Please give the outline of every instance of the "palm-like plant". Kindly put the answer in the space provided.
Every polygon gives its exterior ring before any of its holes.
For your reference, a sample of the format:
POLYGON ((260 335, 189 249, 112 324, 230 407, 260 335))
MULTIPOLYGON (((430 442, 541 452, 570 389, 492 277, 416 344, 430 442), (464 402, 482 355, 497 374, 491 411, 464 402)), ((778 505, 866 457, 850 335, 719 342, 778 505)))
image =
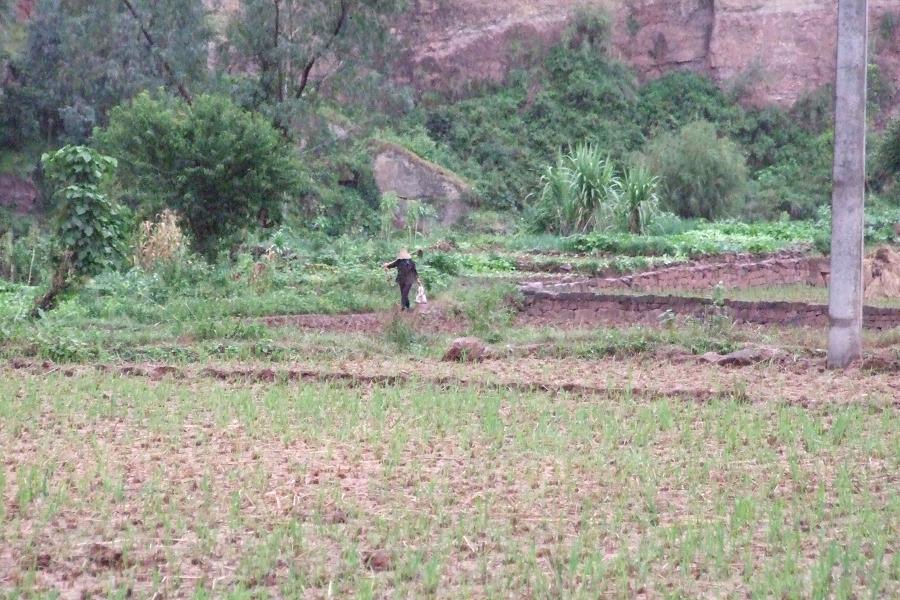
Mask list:
POLYGON ((641 166, 633 166, 625 170, 623 176, 615 181, 615 186, 618 198, 616 213, 617 219, 622 227, 635 234, 642 234, 646 232, 648 225, 660 214, 658 192, 659 178, 653 175, 645 168, 641 166))
POLYGON ((560 233, 568 233, 569 212, 573 202, 572 198, 573 192, 570 172, 566 164, 565 158, 561 153, 557 159, 556 165, 547 166, 541 178, 541 192, 537 218, 538 222, 546 229, 555 230, 560 233))
POLYGON ((566 157, 570 176, 570 182, 573 190, 569 221, 576 231, 583 232, 596 228, 603 220, 603 212, 616 204, 616 178, 614 164, 609 158, 601 153, 598 148, 590 144, 577 145, 566 157))
POLYGON ((548 166, 541 178, 541 199, 538 212, 538 220, 546 226, 550 226, 563 234, 582 233, 596 228, 606 221, 605 216, 616 204, 617 192, 615 169, 613 162, 595 147, 588 144, 577 146, 567 154, 559 154, 555 166, 548 166))

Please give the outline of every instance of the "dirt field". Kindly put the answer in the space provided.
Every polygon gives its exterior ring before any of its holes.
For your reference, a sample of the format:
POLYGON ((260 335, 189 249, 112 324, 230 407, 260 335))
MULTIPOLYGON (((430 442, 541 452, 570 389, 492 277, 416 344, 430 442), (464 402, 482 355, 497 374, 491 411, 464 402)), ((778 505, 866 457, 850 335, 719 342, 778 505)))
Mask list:
POLYGON ((897 331, 866 331, 867 358, 842 373, 824 369, 822 328, 753 326, 716 318, 638 325, 614 319, 605 324, 550 326, 498 305, 483 313, 439 302, 402 317, 390 312, 347 315, 274 315, 171 330, 126 323, 105 323, 102 360, 85 351, 61 362, 33 356, 25 343, 0 368, 0 596, 48 598, 419 598, 895 597, 900 594, 900 339, 897 331), (488 342, 484 361, 465 363, 441 360, 453 337, 475 333, 488 342))
MULTIPOLYGON (((219 365, 214 373, 172 372, 159 379, 90 373, 87 369, 41 375, 28 369, 6 370, 2 383, 4 427, 0 442, 5 464, 4 550, 0 554, 0 571, 15 594, 55 589, 64 597, 193 597, 199 596, 362 597, 435 595, 440 597, 539 596, 662 596, 677 590, 689 596, 750 592, 779 595, 829 590, 890 596, 899 590, 896 446, 900 441, 894 406, 877 388, 867 397, 820 398, 812 407, 714 394, 699 404, 663 394, 510 391, 500 386, 420 382, 394 383, 251 382, 245 377, 216 378, 215 373, 238 373, 238 366, 219 365)), ((497 362, 478 368, 477 377, 508 377, 497 362)), ((523 373, 560 366, 543 362, 522 365, 523 373)), ((861 380, 851 376, 833 389, 850 389, 861 380)), ((367 373, 379 372, 373 365, 352 365, 367 373)))

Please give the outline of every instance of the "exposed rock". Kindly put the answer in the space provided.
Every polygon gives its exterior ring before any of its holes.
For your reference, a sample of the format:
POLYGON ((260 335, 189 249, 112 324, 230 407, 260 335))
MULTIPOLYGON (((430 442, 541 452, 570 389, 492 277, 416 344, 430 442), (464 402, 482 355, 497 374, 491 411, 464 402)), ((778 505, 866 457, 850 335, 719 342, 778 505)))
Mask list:
POLYGON ((0 206, 21 213, 27 213, 32 212, 38 197, 38 191, 34 184, 31 180, 22 178, 8 173, 2 173, 0 176, 0 206))
MULTIPOLYGON (((790 105, 808 92, 834 81, 837 1, 830 0, 414 0, 392 31, 402 50, 393 75, 398 81, 424 91, 436 90, 463 94, 479 83, 503 81, 507 74, 558 41, 574 13, 581 7, 610 9, 613 16, 613 54, 635 68, 643 78, 657 77, 674 69, 689 69, 705 73, 725 85, 741 82, 752 103, 790 105)), ((897 0, 869 0, 873 47, 871 59, 887 81, 900 81, 900 27, 887 40, 880 25, 885 15, 900 16, 897 0)), ((229 15, 239 10, 239 0, 204 0, 204 5, 214 13, 229 15)), ((36 0, 17 0, 19 19, 28 19, 36 0)), ((894 99, 895 109, 900 101, 899 94, 894 99)))
POLYGON ((718 353, 710 351, 700 356, 698 360, 702 362, 713 364, 717 363, 722 357, 722 355, 718 353))
POLYGON ((830 257, 822 257, 809 260, 809 271, 807 280, 807 284, 813 286, 827 286, 830 275, 830 257))
POLYGON ((489 355, 488 346, 478 338, 470 337, 454 339, 450 347, 444 356, 442 360, 448 362, 478 362, 484 360, 489 355))
POLYGON ((26 20, 31 16, 37 3, 37 0, 19 0, 15 3, 16 11, 16 17, 20 20, 26 20))
MULTIPOLYGON (((705 73, 724 84, 743 81, 751 102, 790 105, 806 93, 834 80, 836 31, 836 4, 833 0, 492 0, 418 0, 394 32, 406 50, 396 77, 422 90, 436 90, 463 93, 475 82, 499 82, 526 57, 557 42, 571 17, 580 7, 613 9, 613 53, 635 68, 642 77, 656 77, 674 69, 690 69, 705 73)), ((888 80, 900 80, 900 33, 895 33, 892 40, 879 40, 872 57, 888 80)), ((886 13, 900 15, 896 0, 870 0, 871 21, 874 28, 886 13)))
POLYGON ((395 193, 400 199, 395 226, 404 227, 407 203, 411 200, 418 200, 428 204, 434 209, 437 222, 445 226, 458 225, 469 212, 468 200, 472 197, 471 187, 457 175, 446 169, 422 158, 410 151, 398 145, 384 142, 379 144, 374 155, 373 170, 376 183, 381 194, 395 193))
POLYGON ((865 298, 900 298, 900 254, 889 247, 885 246, 877 249, 872 255, 864 260, 864 274, 865 298))
POLYGON ((365 553, 363 557, 363 562, 371 571, 380 572, 390 570, 392 567, 392 562, 390 554, 385 550, 379 549, 374 551, 365 553))
POLYGON ((766 361, 775 359, 783 355, 782 351, 773 348, 757 347, 752 347, 739 350, 723 355, 713 352, 709 352, 701 356, 700 361, 721 366, 747 366, 766 361))

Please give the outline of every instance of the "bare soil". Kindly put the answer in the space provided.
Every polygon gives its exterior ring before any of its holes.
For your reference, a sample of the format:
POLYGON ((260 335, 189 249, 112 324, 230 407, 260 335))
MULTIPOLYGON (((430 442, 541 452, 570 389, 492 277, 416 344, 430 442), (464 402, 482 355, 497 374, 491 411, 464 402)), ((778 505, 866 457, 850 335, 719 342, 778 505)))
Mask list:
POLYGON ((856 403, 900 406, 900 362, 889 352, 880 352, 843 371, 826 370, 823 359, 792 359, 787 357, 745 366, 711 364, 698 357, 687 354, 667 356, 655 355, 625 359, 611 358, 592 360, 569 358, 558 359, 527 357, 494 358, 474 364, 449 363, 432 359, 404 360, 402 364, 390 359, 275 365, 222 363, 185 367, 154 363, 115 365, 59 366, 47 361, 12 360, 9 364, 10 369, 41 373, 61 372, 68 376, 99 370, 123 376, 146 377, 156 381, 167 378, 257 382, 341 381, 353 385, 393 385, 411 382, 419 382, 438 386, 484 386, 523 392, 538 391, 584 395, 622 394, 643 398, 672 397, 700 403, 718 397, 735 397, 748 402, 780 402, 801 405, 856 403))

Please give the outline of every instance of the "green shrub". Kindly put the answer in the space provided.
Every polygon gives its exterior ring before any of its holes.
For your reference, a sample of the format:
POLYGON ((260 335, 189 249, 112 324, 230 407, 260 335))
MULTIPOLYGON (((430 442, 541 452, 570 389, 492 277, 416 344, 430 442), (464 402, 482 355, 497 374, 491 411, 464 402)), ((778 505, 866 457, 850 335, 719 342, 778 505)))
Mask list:
POLYGON ((408 126, 411 136, 418 136, 423 126, 432 140, 444 149, 440 152, 429 150, 423 142, 417 145, 474 183, 477 194, 488 209, 522 209, 526 199, 534 190, 535 173, 539 173, 561 150, 582 139, 615 159, 638 147, 642 141, 640 125, 634 120, 633 105, 637 95, 635 74, 627 68, 612 61, 601 52, 582 46, 600 39, 586 26, 582 34, 573 33, 571 44, 561 44, 550 51, 539 66, 528 72, 514 74, 506 85, 464 100, 433 105, 421 114, 414 113, 408 126))
POLYGON ((666 206, 680 216, 716 219, 733 212, 747 184, 748 175, 745 160, 736 144, 732 141, 718 136, 714 125, 705 121, 698 121, 685 126, 678 133, 661 135, 650 143, 647 152, 647 160, 652 172, 659 174, 663 185, 663 196, 666 206))
POLYGON ((586 52, 606 54, 611 47, 613 20, 611 14, 604 8, 594 8, 582 7, 577 10, 564 36, 565 41, 570 48, 586 52))
POLYGON ((434 269, 438 272, 448 276, 455 276, 459 274, 461 269, 460 259, 457 255, 450 253, 435 253, 425 257, 424 264, 434 269))
POLYGON ((54 199, 56 206, 54 210, 55 234, 52 259, 54 273, 50 288, 36 304, 34 316, 55 306, 59 296, 85 279, 101 272, 105 269, 120 265, 125 253, 125 240, 127 236, 126 218, 120 206, 109 198, 101 186, 116 168, 116 160, 83 146, 66 146, 56 151, 43 155, 41 160, 47 178, 55 188, 54 199))
MULTIPOLYGON (((864 242, 868 245, 873 245, 889 243, 900 243, 900 238, 895 229, 896 224, 900 222, 900 206, 894 206, 883 201, 876 197, 869 197, 866 202, 864 222, 864 242)), ((816 230, 815 241, 816 248, 825 254, 830 253, 831 217, 830 206, 822 206, 819 211, 817 219, 814 226, 816 230)))
POLYGON ((494 343, 500 341, 504 332, 512 323, 517 312, 514 307, 516 299, 516 292, 513 284, 497 284, 489 286, 482 285, 465 288, 458 293, 459 304, 454 308, 468 320, 470 333, 481 338, 490 343, 494 343))
MULTIPOLYGON (((709 180, 716 184, 705 199, 689 193, 684 214, 722 215, 737 209, 747 180, 751 179, 752 204, 746 214, 761 218, 778 218, 783 212, 794 218, 812 218, 817 207, 827 201, 830 188, 830 145, 833 109, 830 90, 826 87, 804 96, 792 109, 770 108, 745 110, 708 78, 687 72, 671 73, 638 88, 634 73, 599 50, 587 50, 576 40, 552 48, 540 66, 513 73, 504 85, 461 101, 433 101, 423 113, 413 113, 407 128, 417 147, 437 157, 474 182, 486 205, 494 209, 524 208, 536 231, 558 230, 556 213, 526 199, 535 195, 533 174, 544 173, 562 149, 582 140, 619 162, 667 143, 672 147, 681 136, 663 134, 689 129, 697 120, 713 123, 719 136, 700 139, 698 151, 709 142, 713 149, 703 154, 725 162, 725 172, 717 167, 711 174, 703 161, 695 165, 684 158, 685 168, 675 164, 675 172, 685 172, 676 188, 682 190, 698 175, 703 176, 695 189, 706 190, 709 180), (436 148, 421 139, 424 128, 436 148), (693 199, 703 203, 700 211, 691 206, 693 199)), ((672 162, 678 160, 678 153, 666 150, 672 162)), ((555 196, 563 196, 565 188, 556 185, 555 196)), ((664 207, 673 205, 660 193, 664 207)), ((652 174, 663 176, 656 168, 650 168, 652 174)), ((661 191, 669 184, 664 176, 661 191)))
POLYGON ((878 174, 883 181, 890 181, 896 178, 900 173, 900 118, 896 118, 891 121, 883 136, 876 155, 876 167, 878 174))
POLYGON ((108 127, 94 133, 100 148, 121 159, 120 184, 144 213, 154 214, 166 206, 180 213, 190 232, 194 249, 209 258, 214 257, 223 244, 236 242, 242 231, 280 220, 283 202, 293 198, 299 187, 299 166, 281 135, 262 116, 240 109, 224 96, 198 95, 191 107, 179 100, 164 98, 155 99, 145 92, 130 102, 112 110, 108 127))
POLYGON ((513 272, 516 268, 515 261, 509 257, 492 253, 487 255, 481 254, 470 254, 460 255, 459 259, 463 269, 470 273, 479 274, 502 273, 513 272))
POLYGON ((386 340, 397 348, 400 352, 410 352, 415 346, 420 345, 425 341, 424 336, 417 331, 408 317, 399 313, 394 313, 384 329, 384 336, 386 340))
POLYGON ((743 111, 740 106, 729 100, 713 81, 696 73, 684 71, 677 71, 663 76, 645 85, 640 91, 636 109, 643 129, 647 135, 652 135, 660 130, 676 130, 692 122, 703 120, 718 123, 728 123, 740 120, 743 116, 743 111))
POLYGON ((32 225, 27 231, 19 233, 16 227, 10 226, 0 237, 0 277, 12 282, 18 282, 28 286, 36 285, 45 279, 46 272, 49 268, 49 255, 51 251, 51 240, 36 225, 32 225))
POLYGON ((617 255, 636 256, 664 256, 687 257, 743 252, 756 253, 769 253, 794 245, 812 243, 819 226, 811 221, 801 222, 786 221, 771 223, 756 223, 750 224, 732 221, 714 223, 700 223, 690 230, 668 235, 638 235, 619 233, 594 233, 567 238, 564 249, 577 252, 599 252, 617 255))

